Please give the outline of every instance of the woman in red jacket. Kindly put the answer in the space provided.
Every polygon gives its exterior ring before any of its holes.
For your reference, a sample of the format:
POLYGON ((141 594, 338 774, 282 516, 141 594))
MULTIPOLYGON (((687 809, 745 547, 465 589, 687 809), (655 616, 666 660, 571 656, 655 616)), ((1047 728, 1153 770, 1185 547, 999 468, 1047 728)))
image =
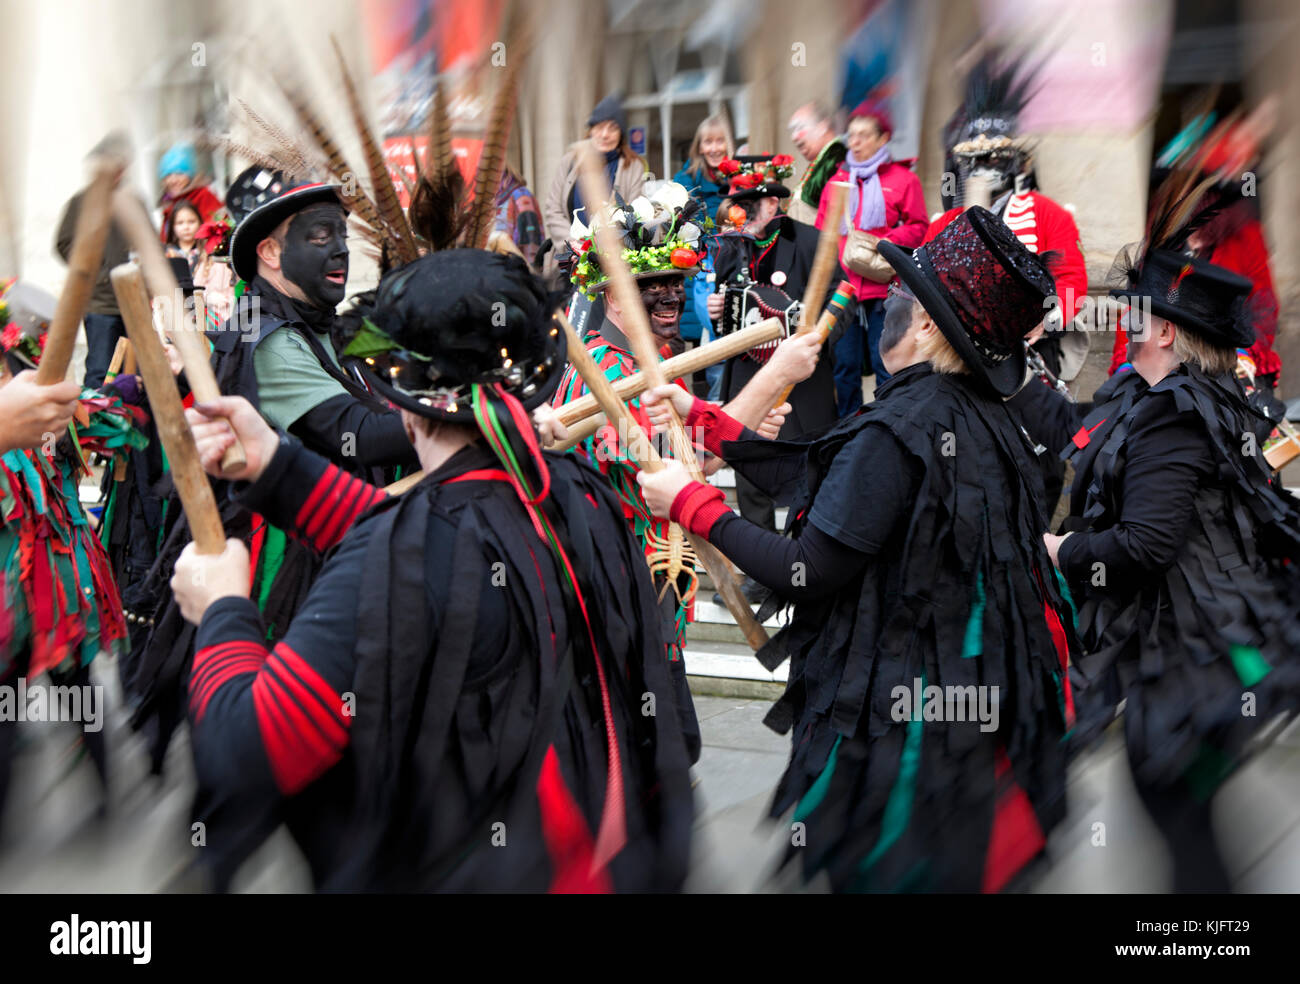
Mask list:
MULTIPOLYGON (((850 222, 858 229, 908 248, 921 245, 928 225, 920 179, 910 170, 910 162, 894 162, 888 148, 893 126, 886 108, 869 100, 858 106, 851 114, 847 134, 848 156, 831 181, 849 183, 839 251, 842 258, 850 222)), ((889 378, 877 350, 884 323, 884 302, 889 285, 868 280, 842 267, 842 273, 850 280, 859 303, 857 321, 849 325, 834 350, 837 409, 841 418, 856 412, 862 405, 863 343, 865 339, 877 384, 889 378)), ((830 183, 822 193, 817 222, 819 228, 825 223, 830 183)))

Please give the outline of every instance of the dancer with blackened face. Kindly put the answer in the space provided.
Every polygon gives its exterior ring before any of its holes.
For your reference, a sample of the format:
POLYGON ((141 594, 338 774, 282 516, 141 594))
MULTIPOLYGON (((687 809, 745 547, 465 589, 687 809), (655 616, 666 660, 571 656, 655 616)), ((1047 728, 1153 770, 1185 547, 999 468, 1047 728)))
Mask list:
MULTIPOLYGON (((680 184, 665 181, 646 198, 639 198, 598 220, 617 225, 662 360, 672 354, 686 297, 686 278, 695 275, 704 256, 701 207, 680 184)), ((579 256, 573 267, 572 283, 589 297, 603 296, 605 317, 602 323, 590 327, 583 341, 595 363, 612 382, 631 375, 638 370, 626 332, 631 317, 611 290, 601 254, 592 244, 592 230, 576 219, 569 233, 579 256)), ((607 425, 577 446, 609 481, 622 502, 624 512, 649 561, 659 558, 670 534, 668 521, 654 517, 641 495, 636 479, 639 467, 622 446, 623 436, 607 425)), ((784 390, 811 375, 820 343, 808 338, 789 340, 728 406, 729 411, 774 437, 785 415, 768 413, 784 390)), ((652 564, 675 686, 693 759, 699 755, 700 738, 686 681, 682 652, 694 594, 689 571, 670 581, 661 565, 652 564)), ((570 365, 552 402, 558 406, 587 394, 586 384, 576 369, 570 365)), ((650 423, 637 398, 627 402, 630 413, 645 432, 650 434, 650 423)), ((703 465, 707 473, 722 463, 716 458, 703 465)))
MULTIPOLYGON (((347 218, 337 186, 316 184, 285 187, 246 215, 231 236, 231 265, 244 286, 230 319, 210 336, 214 350, 214 367, 222 394, 245 397, 271 425, 348 472, 383 485, 393 480, 396 466, 418 467, 418 459, 397 413, 341 368, 330 334, 338 322, 334 309, 344 299, 349 265, 347 218)), ((155 770, 161 770, 169 739, 188 707, 187 681, 195 634, 166 590, 167 573, 190 537, 178 503, 172 502, 163 514, 167 525, 150 593, 162 599, 155 611, 139 613, 150 629, 134 684, 135 724, 150 734, 155 770)), ((321 558, 308 546, 248 511, 224 483, 216 488, 226 533, 248 544, 252 593, 273 642, 282 637, 320 570, 321 558)), ((258 840, 265 817, 240 814, 238 831, 223 839, 212 859, 216 887, 221 887, 258 840)), ((210 819, 231 808, 202 789, 196 808, 210 819)), ((340 488, 320 503, 321 515, 339 507, 340 488)), ((290 831, 300 835, 303 818, 288 816, 290 831)))
POLYGON ((353 472, 415 464, 414 454, 397 415, 341 370, 330 338, 337 305, 344 299, 349 265, 347 217, 335 188, 324 184, 294 187, 254 210, 235 231, 230 249, 235 273, 250 284, 245 295, 255 299, 260 317, 252 319, 253 302, 240 305, 245 317, 236 317, 217 338, 218 373, 224 392, 247 396, 272 424, 301 439, 309 447, 353 472))
POLYGON ((642 301, 649 316, 652 330, 660 343, 672 346, 680 338, 679 330, 685 299, 684 278, 678 274, 643 281, 639 284, 642 301))

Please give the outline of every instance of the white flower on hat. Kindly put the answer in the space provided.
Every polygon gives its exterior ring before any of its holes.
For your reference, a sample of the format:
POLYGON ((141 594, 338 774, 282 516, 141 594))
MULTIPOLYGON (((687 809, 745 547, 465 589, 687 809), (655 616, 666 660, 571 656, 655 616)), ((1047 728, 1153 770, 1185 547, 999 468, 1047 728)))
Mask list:
MULTIPOLYGON (((582 240, 588 238, 592 231, 578 219, 576 211, 573 220, 571 224, 569 236, 571 240, 582 240)), ((583 212, 585 209, 579 209, 578 212, 583 212)))
POLYGON ((654 203, 661 206, 671 212, 675 212, 685 207, 689 199, 689 194, 682 184, 670 181, 664 181, 652 194, 651 199, 654 203))
POLYGON ((700 240, 702 233, 701 228, 695 224, 687 222, 679 231, 679 235, 682 240, 693 246, 700 240))
POLYGON ((647 223, 654 218, 656 211, 655 204, 649 199, 644 196, 639 196, 630 203, 630 207, 642 224, 647 223))

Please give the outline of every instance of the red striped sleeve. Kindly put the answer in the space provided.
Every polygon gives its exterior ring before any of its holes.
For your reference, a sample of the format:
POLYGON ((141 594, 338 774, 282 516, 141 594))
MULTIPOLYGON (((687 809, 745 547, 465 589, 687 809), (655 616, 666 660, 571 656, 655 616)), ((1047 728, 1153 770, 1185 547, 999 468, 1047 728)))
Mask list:
POLYGON ((285 795, 299 792, 340 760, 347 745, 351 716, 345 712, 342 698, 303 658, 282 642, 277 645, 252 684, 253 703, 268 761, 277 786, 285 795))
POLYGON ((705 449, 722 458, 721 447, 723 442, 740 440, 744 435, 744 427, 715 404, 696 398, 684 423, 692 435, 700 435, 705 449))
POLYGON ((237 640, 201 648, 196 653, 191 674, 190 687, 190 710, 196 725, 201 721, 212 698, 223 685, 239 677, 257 673, 264 664, 267 654, 265 647, 255 641, 237 640))
POLYGON ((295 518, 295 527, 317 549, 323 552, 336 545, 360 515, 387 496, 382 490, 348 474, 332 463, 325 469, 295 518))

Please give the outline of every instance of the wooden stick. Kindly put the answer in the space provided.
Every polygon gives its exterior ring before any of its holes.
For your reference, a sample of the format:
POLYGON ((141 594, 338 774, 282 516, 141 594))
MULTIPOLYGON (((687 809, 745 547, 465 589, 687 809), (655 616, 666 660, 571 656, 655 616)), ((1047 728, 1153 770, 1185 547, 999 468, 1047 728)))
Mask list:
MULTIPOLYGON (((208 403, 222 397, 211 366, 209 347, 200 321, 193 326, 185 313, 181 290, 141 203, 135 197, 120 191, 113 202, 113 215, 138 256, 153 297, 162 299, 168 334, 181 356, 187 381, 197 403, 208 403)), ((222 472, 228 474, 240 470, 246 463, 246 455, 237 438, 222 458, 222 472)), ((196 298, 196 315, 201 315, 202 308, 196 298)))
POLYGON ((115 267, 110 276, 126 328, 137 354, 150 407, 198 553, 211 555, 220 554, 225 548, 226 538, 211 486, 201 466, 193 436, 186 422, 180 396, 161 342, 154 328, 149 294, 139 267, 132 262, 115 267))
MULTIPOLYGON (((762 344, 779 338, 785 332, 780 319, 771 318, 662 361, 659 367, 665 378, 672 380, 725 361, 762 344)), ((556 408, 556 417, 568 427, 600 412, 595 396, 589 393, 556 408)), ((612 383, 619 400, 627 401, 639 396, 649 385, 644 373, 638 372, 612 383)))
MULTIPOLYGON (((663 469, 663 462, 654 446, 625 405, 615 393, 614 387, 599 368, 572 326, 561 312, 554 316, 565 331, 570 361, 600 402, 605 415, 617 428, 621 444, 642 470, 653 473, 663 469)), ((752 649, 758 651, 768 640, 766 632, 754 616, 748 602, 740 592, 730 565, 724 556, 705 539, 686 529, 683 534, 721 592, 724 579, 736 588, 735 596, 728 601, 728 606, 752 649)), ((723 593, 724 600, 728 600, 728 595, 723 593)))
POLYGON ((557 442, 551 449, 558 451, 566 451, 593 435, 608 422, 607 416, 602 412, 598 412, 583 418, 575 424, 567 427, 569 437, 561 442, 557 442))
MULTIPOLYGON (((836 291, 812 330, 819 334, 824 345, 833 329, 837 318, 846 305, 851 295, 849 291, 849 285, 846 280, 836 291)), ((779 406, 787 400, 794 389, 794 384, 785 388, 778 398, 774 406, 779 406)), ((801 327, 797 334, 805 333, 801 327)))
MULTIPOLYGON (((622 256, 622 239, 608 221, 602 221, 609 213, 610 190, 604 177, 603 166, 589 146, 581 155, 579 178, 583 200, 592 210, 594 233, 602 267, 609 277, 609 288, 622 311, 623 328, 635 360, 651 387, 664 384, 664 377, 645 307, 630 271, 622 256)), ((686 534, 751 647, 758 651, 767 641, 767 636, 742 593, 729 564, 706 540, 686 534)), ((669 420, 668 435, 676 457, 694 480, 703 481, 704 477, 696 451, 674 407, 669 403, 667 407, 669 420)), ((613 420, 609 410, 605 413, 613 420)))
POLYGON ((131 343, 129 338, 124 339, 126 345, 124 357, 123 372, 132 376, 137 373, 138 367, 134 347, 131 343))
POLYGON ((414 486, 425 477, 426 473, 422 470, 418 470, 411 474, 407 475, 388 485, 383 487, 383 491, 390 496, 397 496, 402 494, 414 486))
POLYGON ((798 334, 805 334, 815 330, 827 292, 832 274, 839 264, 839 229, 843 216, 848 185, 843 182, 830 182, 831 195, 803 298, 801 321, 798 330, 798 334))
MULTIPOLYGON (((848 186, 846 182, 831 182, 828 207, 820 233, 812 267, 808 278, 802 303, 800 323, 796 333, 801 335, 820 330, 824 322, 833 326, 833 315, 830 322, 826 322, 822 309, 832 274, 839 266, 839 228, 843 217, 848 186)), ((789 385, 778 397, 774 406, 779 406, 787 400, 794 387, 789 385)), ((827 327, 822 340, 828 337, 831 328, 827 327)))
POLYGON ((67 374, 78 331, 100 271, 110 220, 110 202, 114 185, 122 170, 121 161, 105 158, 95 162, 93 178, 81 197, 74 238, 69 258, 67 278, 57 303, 37 372, 36 383, 47 385, 63 381, 67 374))
POLYGON ((662 459, 623 401, 617 396, 613 385, 599 368, 567 318, 560 312, 554 316, 565 332, 569 359, 601 406, 605 416, 618 430, 620 443, 641 469, 654 474, 664 468, 662 459))
POLYGON ((124 335, 117 340, 111 360, 106 372, 104 381, 105 385, 112 381, 121 371, 124 364, 126 348, 129 344, 128 340, 124 335))

